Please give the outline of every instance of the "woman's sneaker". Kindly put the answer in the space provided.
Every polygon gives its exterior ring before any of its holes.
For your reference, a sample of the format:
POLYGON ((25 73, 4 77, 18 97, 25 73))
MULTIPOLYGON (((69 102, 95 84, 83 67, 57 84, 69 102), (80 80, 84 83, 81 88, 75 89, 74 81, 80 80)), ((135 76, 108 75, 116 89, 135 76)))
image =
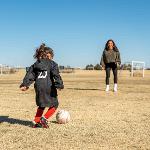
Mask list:
POLYGON ((114 84, 114 92, 117 92, 117 84, 114 84))
POLYGON ((108 92, 109 90, 109 85, 106 85, 106 90, 104 91, 108 92))
POLYGON ((40 122, 41 123, 43 128, 49 128, 47 119, 45 117, 41 117, 40 122))

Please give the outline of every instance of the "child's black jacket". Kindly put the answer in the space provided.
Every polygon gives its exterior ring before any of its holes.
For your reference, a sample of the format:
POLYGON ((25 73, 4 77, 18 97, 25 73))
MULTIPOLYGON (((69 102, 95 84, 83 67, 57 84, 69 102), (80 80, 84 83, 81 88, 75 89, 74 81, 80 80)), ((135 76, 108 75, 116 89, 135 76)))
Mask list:
POLYGON ((59 73, 58 65, 53 61, 48 59, 41 59, 39 60, 38 60, 30 67, 23 80, 23 82, 20 86, 20 87, 24 86, 29 87, 35 80, 34 86, 36 94, 36 102, 37 106, 44 107, 57 107, 58 105, 57 92, 56 88, 59 89, 63 89, 64 87, 62 79, 59 73))

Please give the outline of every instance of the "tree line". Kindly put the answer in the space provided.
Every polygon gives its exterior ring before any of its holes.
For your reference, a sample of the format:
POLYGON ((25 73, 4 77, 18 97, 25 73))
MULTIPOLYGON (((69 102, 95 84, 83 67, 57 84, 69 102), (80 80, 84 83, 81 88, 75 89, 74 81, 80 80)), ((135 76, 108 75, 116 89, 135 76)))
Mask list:
MULTIPOLYGON (((99 64, 94 65, 92 64, 88 64, 87 66, 86 64, 85 70, 102 70, 102 66, 99 64)), ((117 69, 124 70, 131 70, 131 64, 124 64, 120 65, 121 66, 117 69)))

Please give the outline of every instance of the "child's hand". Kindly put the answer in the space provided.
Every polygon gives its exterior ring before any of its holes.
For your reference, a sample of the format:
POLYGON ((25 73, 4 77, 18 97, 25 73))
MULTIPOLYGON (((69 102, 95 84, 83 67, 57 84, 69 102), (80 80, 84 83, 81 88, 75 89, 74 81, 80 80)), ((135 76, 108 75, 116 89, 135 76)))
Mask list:
POLYGON ((20 88, 22 91, 26 91, 28 88, 25 86, 24 86, 20 88))

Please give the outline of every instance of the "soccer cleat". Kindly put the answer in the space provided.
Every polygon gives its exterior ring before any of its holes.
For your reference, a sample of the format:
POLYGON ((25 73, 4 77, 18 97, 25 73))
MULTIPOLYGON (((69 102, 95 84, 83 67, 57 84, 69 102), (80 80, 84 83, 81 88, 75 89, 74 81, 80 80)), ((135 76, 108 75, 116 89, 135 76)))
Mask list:
POLYGON ((106 90, 104 91, 108 92, 109 90, 109 85, 106 85, 106 90))
POLYGON ((39 121, 37 124, 36 122, 33 126, 33 128, 42 128, 43 127, 41 123, 39 121))
POLYGON ((41 123, 43 128, 49 128, 47 119, 45 117, 41 117, 40 122, 41 123))

